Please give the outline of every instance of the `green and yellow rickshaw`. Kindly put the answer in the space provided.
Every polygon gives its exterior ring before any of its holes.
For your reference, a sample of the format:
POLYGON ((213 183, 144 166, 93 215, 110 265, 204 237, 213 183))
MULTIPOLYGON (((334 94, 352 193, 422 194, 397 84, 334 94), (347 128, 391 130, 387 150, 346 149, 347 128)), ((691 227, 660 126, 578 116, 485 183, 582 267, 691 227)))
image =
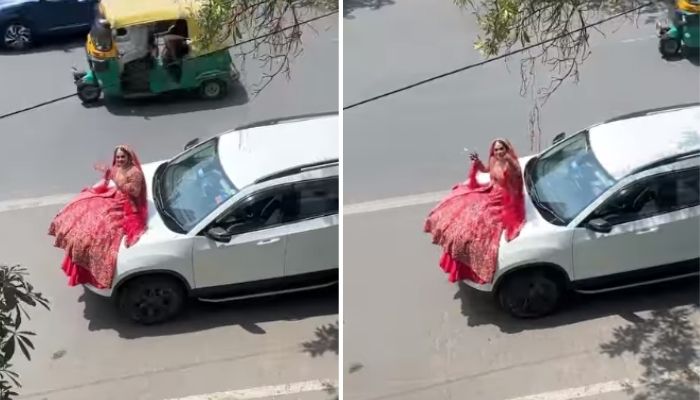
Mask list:
POLYGON ((657 22, 657 26, 659 37, 659 50, 663 57, 667 58, 677 56, 684 50, 689 50, 697 52, 700 48, 700 1, 694 0, 676 0, 675 9, 671 10, 671 24, 667 26, 657 22))
POLYGON ((206 46, 198 40, 201 28, 197 21, 197 13, 204 0, 101 0, 95 22, 87 38, 86 50, 89 67, 88 71, 72 71, 78 97, 85 103, 95 103, 103 93, 107 97, 131 98, 153 96, 168 92, 198 90, 202 98, 213 99, 224 97, 230 85, 240 77, 228 50, 233 43, 232 38, 217 41, 212 45, 206 46))

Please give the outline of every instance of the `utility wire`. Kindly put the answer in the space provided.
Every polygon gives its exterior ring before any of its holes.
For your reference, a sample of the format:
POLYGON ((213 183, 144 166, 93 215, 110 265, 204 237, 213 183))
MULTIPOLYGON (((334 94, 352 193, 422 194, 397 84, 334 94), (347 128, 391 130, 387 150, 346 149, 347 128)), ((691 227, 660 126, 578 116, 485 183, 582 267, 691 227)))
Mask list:
POLYGON ((416 82, 402 87, 352 104, 344 107, 343 110, 347 110, 396 94, 428 83, 452 75, 477 67, 518 54, 568 36, 573 33, 585 30, 589 28, 597 26, 615 19, 637 11, 652 4, 651 1, 640 6, 616 14, 580 28, 528 46, 491 58, 475 63, 416 82))
MULTIPOLYGON (((297 23, 278 30, 273 32, 233 44, 233 45, 222 48, 222 50, 227 50, 263 39, 312 22, 337 14, 340 11, 336 10, 297 23)), ((7 113, 0 115, 0 120, 7 118, 26 112, 40 108, 44 106, 52 104, 77 96, 77 92, 72 94, 66 95, 48 100, 40 103, 7 113)))

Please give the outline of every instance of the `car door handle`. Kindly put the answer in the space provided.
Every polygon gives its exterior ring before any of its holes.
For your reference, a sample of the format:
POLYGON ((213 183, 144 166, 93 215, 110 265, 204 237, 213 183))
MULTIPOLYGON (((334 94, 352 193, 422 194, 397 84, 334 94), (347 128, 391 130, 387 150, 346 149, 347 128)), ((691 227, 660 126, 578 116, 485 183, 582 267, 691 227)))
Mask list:
POLYGON ((272 238, 274 239, 262 240, 257 242, 257 245, 265 245, 275 243, 279 241, 281 239, 279 238, 272 238))

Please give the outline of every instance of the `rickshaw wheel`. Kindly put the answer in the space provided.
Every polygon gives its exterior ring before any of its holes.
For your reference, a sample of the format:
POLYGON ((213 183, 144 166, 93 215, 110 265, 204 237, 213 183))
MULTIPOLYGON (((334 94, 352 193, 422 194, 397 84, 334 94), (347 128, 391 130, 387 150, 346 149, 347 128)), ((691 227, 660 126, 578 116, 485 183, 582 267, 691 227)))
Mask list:
POLYGON ((667 37, 660 39, 659 44, 659 50, 663 57, 670 57, 675 56, 679 53, 681 48, 681 44, 679 40, 667 37))
POLYGON ((203 99, 220 99, 226 95, 227 88, 226 83, 220 80, 216 79, 213 79, 202 82, 200 89, 200 93, 203 99))
POLYGON ((82 82, 77 85, 77 94, 80 100, 84 103, 94 103, 100 98, 101 94, 101 88, 97 85, 89 83, 82 82))

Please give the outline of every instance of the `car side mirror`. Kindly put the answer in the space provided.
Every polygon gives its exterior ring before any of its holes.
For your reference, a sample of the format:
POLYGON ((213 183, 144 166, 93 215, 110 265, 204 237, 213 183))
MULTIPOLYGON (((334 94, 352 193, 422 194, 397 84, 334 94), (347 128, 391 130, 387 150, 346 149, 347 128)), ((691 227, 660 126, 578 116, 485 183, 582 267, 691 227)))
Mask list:
POLYGON ((565 139, 566 138, 566 134, 565 132, 561 132, 553 138, 552 142, 552 146, 553 145, 565 139))
POLYGON ((215 226, 205 231, 205 236, 213 240, 218 242, 227 243, 231 240, 232 236, 227 230, 221 227, 217 227, 215 226))
POLYGON ((187 150, 192 147, 198 144, 199 142, 199 138, 195 138, 186 143, 184 147, 184 150, 187 150))
POLYGON ((600 233, 608 233, 612 231, 612 225, 606 220, 601 218, 593 219, 586 224, 586 228, 592 231, 600 233))

